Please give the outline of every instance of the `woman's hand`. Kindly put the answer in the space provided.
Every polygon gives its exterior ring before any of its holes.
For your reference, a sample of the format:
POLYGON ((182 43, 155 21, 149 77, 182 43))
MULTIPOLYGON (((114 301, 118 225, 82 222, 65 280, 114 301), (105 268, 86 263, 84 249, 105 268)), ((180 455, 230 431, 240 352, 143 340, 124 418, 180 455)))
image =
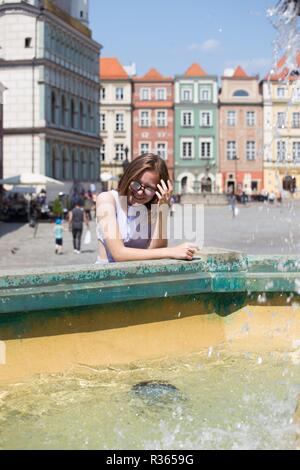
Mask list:
POLYGON ((166 186, 165 180, 161 180, 160 184, 157 185, 159 191, 155 192, 158 198, 158 204, 161 205, 166 204, 170 205, 170 201, 173 191, 173 186, 170 180, 169 179, 166 186))
POLYGON ((189 260, 189 261, 193 260, 195 254, 199 249, 200 248, 196 245, 191 243, 185 243, 178 246, 168 248, 170 258, 174 259, 189 260))

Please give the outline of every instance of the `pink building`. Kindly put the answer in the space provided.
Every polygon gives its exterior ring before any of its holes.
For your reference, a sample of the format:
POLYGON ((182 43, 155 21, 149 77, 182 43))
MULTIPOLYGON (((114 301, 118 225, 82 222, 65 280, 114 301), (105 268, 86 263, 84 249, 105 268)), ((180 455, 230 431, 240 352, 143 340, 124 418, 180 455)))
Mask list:
POLYGON ((220 115, 220 147, 219 151, 220 165, 220 173, 222 184, 222 188, 225 193, 232 191, 236 193, 240 193, 244 192, 249 195, 254 195, 260 192, 263 188, 263 102, 259 84, 258 76, 248 76, 241 67, 237 67, 233 75, 222 77, 222 86, 219 98, 220 108, 219 117, 220 115))
POLYGON ((154 153, 160 155, 166 161, 172 180, 174 175, 174 82, 172 77, 163 77, 156 69, 151 69, 143 77, 134 77, 133 82, 133 141, 132 145, 133 151, 133 158, 136 158, 142 154, 147 153, 154 153))

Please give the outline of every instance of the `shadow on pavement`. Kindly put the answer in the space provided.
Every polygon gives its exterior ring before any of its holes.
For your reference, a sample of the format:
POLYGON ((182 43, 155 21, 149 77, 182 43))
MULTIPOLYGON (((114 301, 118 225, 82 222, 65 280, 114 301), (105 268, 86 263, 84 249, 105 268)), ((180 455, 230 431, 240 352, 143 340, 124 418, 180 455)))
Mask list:
POLYGON ((18 230, 22 227, 26 225, 26 223, 25 222, 21 223, 14 223, 0 222, 0 238, 10 233, 14 232, 18 230))

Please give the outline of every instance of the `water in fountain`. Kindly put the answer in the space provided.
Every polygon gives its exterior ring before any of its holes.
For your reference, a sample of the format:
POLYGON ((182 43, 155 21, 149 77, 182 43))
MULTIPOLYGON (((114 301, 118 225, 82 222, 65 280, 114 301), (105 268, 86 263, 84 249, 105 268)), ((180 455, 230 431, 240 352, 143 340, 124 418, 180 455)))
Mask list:
POLYGON ((297 0, 282 0, 273 8, 268 9, 267 14, 276 30, 277 30, 277 37, 274 42, 274 66, 271 75, 279 75, 286 80, 288 80, 290 76, 298 72, 299 74, 299 60, 297 60, 299 54, 300 36, 299 24, 300 2, 297 0))

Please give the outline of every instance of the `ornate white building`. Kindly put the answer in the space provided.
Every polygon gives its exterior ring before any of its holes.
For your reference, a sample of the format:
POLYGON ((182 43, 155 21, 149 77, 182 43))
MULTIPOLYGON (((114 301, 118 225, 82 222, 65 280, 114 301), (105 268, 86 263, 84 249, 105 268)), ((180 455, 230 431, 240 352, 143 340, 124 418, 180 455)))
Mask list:
MULTIPOLYGON (((3 93, 5 89, 1 82, 0 83, 0 179, 2 179, 3 175, 3 93)), ((0 188, 0 193, 1 191, 1 186, 0 188)))
POLYGON ((65 191, 77 180, 87 185, 99 181, 100 150, 99 119, 99 57, 101 46, 93 40, 88 24, 88 0, 27 0, 27 2, 14 0, 0 0, 0 80, 7 89, 4 102, 4 141, 3 145, 4 163, 4 178, 24 172, 36 172, 65 181, 65 191))

